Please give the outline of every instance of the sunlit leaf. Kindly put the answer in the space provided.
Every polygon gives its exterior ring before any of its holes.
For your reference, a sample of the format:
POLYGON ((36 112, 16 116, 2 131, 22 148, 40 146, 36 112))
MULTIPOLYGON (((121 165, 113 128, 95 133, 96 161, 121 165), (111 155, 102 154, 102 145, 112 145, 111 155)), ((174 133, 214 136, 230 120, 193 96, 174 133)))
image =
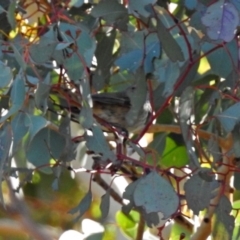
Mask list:
POLYGON ((117 223, 123 231, 127 236, 131 237, 131 239, 132 239, 136 238, 137 230, 136 226, 138 221, 136 217, 137 213, 132 211, 129 215, 125 215, 125 214, 119 211, 116 214, 116 221, 117 223))
POLYGON ((216 40, 221 39, 227 42, 229 42, 234 38, 235 34, 236 27, 238 26, 239 22, 239 15, 237 10, 233 4, 225 2, 224 0, 219 1, 212 4, 207 8, 206 12, 202 18, 202 23, 207 27, 207 31, 208 37, 212 39, 212 40, 216 40))
POLYGON ((134 195, 133 195, 136 206, 143 207, 147 213, 158 212, 162 212, 164 216, 164 219, 166 219, 176 212, 179 204, 179 199, 176 193, 171 184, 158 174, 157 172, 153 171, 140 179, 134 191, 134 195))

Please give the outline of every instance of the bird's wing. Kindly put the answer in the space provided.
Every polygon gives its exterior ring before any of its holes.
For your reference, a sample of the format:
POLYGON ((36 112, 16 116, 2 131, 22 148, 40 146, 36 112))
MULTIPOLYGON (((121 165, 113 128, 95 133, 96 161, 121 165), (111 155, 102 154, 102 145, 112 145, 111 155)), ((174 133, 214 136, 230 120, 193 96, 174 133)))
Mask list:
POLYGON ((124 107, 129 107, 130 109, 131 105, 130 98, 125 94, 127 93, 121 92, 118 92, 114 93, 107 93, 93 94, 92 97, 94 103, 104 104, 111 105, 116 105, 124 107))

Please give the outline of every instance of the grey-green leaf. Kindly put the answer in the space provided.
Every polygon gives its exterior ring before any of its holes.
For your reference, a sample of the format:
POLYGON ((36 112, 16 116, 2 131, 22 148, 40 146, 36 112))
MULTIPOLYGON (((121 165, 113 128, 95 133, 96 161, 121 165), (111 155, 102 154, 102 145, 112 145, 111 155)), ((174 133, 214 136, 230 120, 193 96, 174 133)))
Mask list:
POLYGON ((138 15, 141 15, 145 17, 149 17, 150 13, 150 11, 147 11, 146 8, 148 5, 152 5, 158 1, 156 0, 137 0, 139 1, 133 0, 129 0, 128 3, 128 8, 130 13, 138 17, 140 16, 138 15))
POLYGON ((222 195, 218 204, 216 208, 216 215, 217 215, 215 223, 214 221, 213 232, 213 239, 219 240, 232 239, 233 231, 235 224, 235 220, 234 216, 230 215, 232 208, 231 202, 229 200, 225 195, 222 195))
POLYGON ((49 166, 50 162, 50 159, 54 158, 52 159, 58 160, 64 148, 65 148, 66 142, 64 135, 61 134, 57 132, 47 128, 44 128, 35 134, 28 147, 27 154, 27 158, 31 163, 37 167, 43 166, 39 169, 47 173, 51 173, 49 166))
POLYGON ((101 201, 100 208, 102 214, 101 218, 103 219, 107 217, 109 212, 110 202, 110 190, 109 190, 101 197, 101 201))
POLYGON ((240 119, 240 103, 238 102, 231 106, 227 109, 221 113, 216 115, 216 116, 221 123, 224 128, 226 132, 228 132, 232 131, 237 123, 240 119))
POLYGON ((120 5, 117 1, 107 0, 105 1, 103 1, 98 4, 92 9, 91 13, 94 17, 98 18, 100 17, 107 21, 108 23, 112 23, 119 19, 123 18, 127 13, 127 9, 121 4, 120 5))
POLYGON ((35 99, 36 107, 43 111, 43 113, 46 113, 48 105, 48 100, 50 89, 50 85, 43 82, 39 82, 37 88, 35 96, 35 99))
POLYGON ((50 60, 58 43, 57 41, 52 39, 45 36, 42 36, 39 41, 40 42, 31 45, 30 50, 30 55, 33 61, 38 64, 42 64, 45 63, 50 60))
POLYGON ((83 215, 90 207, 92 200, 92 193, 90 189, 87 193, 76 207, 70 210, 69 213, 72 214, 78 213, 78 215, 75 220, 76 221, 80 219, 83 215))
POLYGON ((7 17, 8 21, 10 24, 12 28, 13 29, 17 28, 16 27, 15 12, 16 8, 16 0, 14 0, 10 2, 7 13, 7 17))
POLYGON ((3 88, 7 86, 11 81, 13 79, 13 75, 11 69, 2 62, 0 62, 0 88, 3 88))
POLYGON ((13 135, 13 151, 14 153, 19 143, 23 137, 27 134, 29 127, 29 116, 24 112, 20 112, 12 119, 11 124, 13 135))
POLYGON ((190 209, 194 212, 194 214, 198 215, 199 211, 200 211, 209 206, 210 201, 214 194, 214 190, 219 186, 219 183, 215 180, 214 180, 210 182, 203 179, 199 174, 195 174, 189 179, 187 181, 184 186, 187 204, 190 209))
MULTIPOLYGON (((12 134, 10 125, 7 123, 0 127, 0 177, 1 181, 3 180, 4 168, 6 167, 6 163, 8 159, 9 155, 9 152, 12 141, 12 134)), ((4 204, 2 191, 1 184, 0 189, 0 201, 3 205, 4 204)))
POLYGON ((11 94, 10 96, 12 104, 11 107, 6 115, 5 115, 0 119, 0 123, 4 122, 5 120, 14 114, 19 110, 20 110, 24 102, 25 96, 25 87, 24 82, 22 78, 20 78, 20 75, 17 75, 16 79, 15 79, 11 90, 11 94))
POLYGON ((134 197, 134 201, 136 205, 143 208, 147 214, 152 213, 160 212, 164 215, 164 219, 171 217, 177 210, 179 206, 179 198, 177 194, 169 182, 162 177, 155 171, 153 171, 140 179, 135 189, 133 197, 134 197))
POLYGON ((107 143, 102 131, 98 125, 93 125, 92 129, 92 132, 88 131, 87 132, 85 135, 87 149, 91 150, 97 154, 102 154, 103 158, 103 159, 107 160, 108 159, 115 162, 116 158, 114 154, 110 149, 107 143))
POLYGON ((170 58, 172 62, 179 61, 185 61, 183 53, 180 47, 174 38, 165 27, 161 20, 162 19, 157 19, 157 31, 158 37, 166 54, 170 58))

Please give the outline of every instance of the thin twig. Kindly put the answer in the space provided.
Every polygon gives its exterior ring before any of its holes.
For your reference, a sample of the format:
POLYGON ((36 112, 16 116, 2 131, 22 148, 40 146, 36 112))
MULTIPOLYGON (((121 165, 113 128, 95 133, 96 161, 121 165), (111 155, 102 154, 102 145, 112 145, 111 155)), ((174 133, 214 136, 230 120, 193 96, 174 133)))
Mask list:
POLYGON ((136 240, 142 240, 143 238, 144 231, 145 225, 145 221, 142 213, 140 212, 139 211, 140 217, 139 222, 137 230, 137 233, 136 240))

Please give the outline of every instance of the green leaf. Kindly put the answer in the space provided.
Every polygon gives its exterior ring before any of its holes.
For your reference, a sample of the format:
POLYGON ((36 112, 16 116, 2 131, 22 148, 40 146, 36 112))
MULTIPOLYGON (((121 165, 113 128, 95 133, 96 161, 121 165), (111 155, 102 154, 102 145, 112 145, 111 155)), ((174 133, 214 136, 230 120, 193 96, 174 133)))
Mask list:
POLYGON ((154 62, 154 66, 155 70, 154 74, 159 82, 164 84, 165 85, 163 94, 164 96, 168 96, 172 94, 174 89, 174 86, 180 74, 180 70, 179 66, 177 62, 172 62, 167 58, 163 56, 161 59, 156 59, 154 62))
POLYGON ((143 107, 148 97, 147 88, 147 84, 146 82, 144 73, 142 69, 140 68, 139 68, 135 76, 137 80, 136 83, 136 87, 133 92, 130 87, 128 94, 128 95, 130 99, 131 107, 129 111, 127 113, 125 117, 125 118, 127 122, 130 126, 134 126, 136 123, 138 118, 142 117, 143 107))
POLYGON ((19 73, 13 83, 10 96, 11 102, 12 103, 10 108, 6 115, 5 115, 0 119, 0 123, 2 123, 11 116, 17 112, 21 109, 25 99, 25 87, 23 79, 19 76, 19 73))
POLYGON ((79 206, 77 206, 69 211, 70 214, 74 214, 78 213, 78 215, 75 219, 75 221, 78 221, 83 215, 90 207, 92 200, 92 193, 90 189, 85 196, 83 198, 78 205, 79 206))
POLYGON ((159 218, 159 214, 157 212, 153 212, 146 214, 144 211, 143 215, 148 227, 151 228, 154 226, 158 226, 160 222, 159 218))
POLYGON ((45 36, 42 36, 39 41, 40 42, 32 44, 29 51, 30 53, 31 59, 37 64, 41 64, 45 63, 50 60, 58 43, 56 40, 49 38, 45 36))
POLYGON ((193 87, 189 86, 182 92, 180 101, 179 116, 181 130, 183 138, 186 144, 186 148, 187 148, 190 161, 190 163, 194 165, 194 167, 199 167, 199 164, 197 156, 193 146, 194 146, 193 140, 191 136, 191 127, 189 121, 192 115, 193 115, 194 97, 194 92, 193 87))
POLYGON ((75 81, 76 81, 80 79, 82 75, 84 70, 83 65, 79 58, 79 56, 75 53, 71 55, 71 57, 65 59, 64 63, 64 67, 67 69, 69 78, 75 81))
POLYGON ((20 53, 18 48, 13 44, 11 44, 11 46, 13 50, 15 58, 20 67, 25 71, 27 69, 27 65, 23 58, 23 57, 22 53, 20 53))
MULTIPOLYGON (((84 59, 85 59, 85 62, 90 68, 92 61, 96 48, 96 42, 95 37, 92 36, 88 31, 83 28, 84 29, 79 29, 81 32, 80 36, 78 37, 77 42, 79 52, 84 59)), ((79 60, 81 60, 80 58, 79 60)))
POLYGON ((37 88, 35 95, 35 99, 36 107, 43 111, 43 113, 46 113, 48 106, 49 95, 50 89, 51 88, 50 85, 43 82, 39 82, 37 88))
POLYGON ((240 189, 240 172, 236 171, 238 172, 234 172, 234 181, 233 185, 235 189, 239 191, 240 189))
POLYGON ((54 191, 57 191, 59 188, 59 179, 57 178, 55 178, 54 181, 53 181, 51 186, 54 191))
POLYGON ((111 24, 118 20, 118 19, 125 18, 123 17, 127 14, 127 10, 121 3, 120 5, 117 1, 107 0, 105 1, 103 1, 98 4, 92 9, 91 14, 93 16, 96 18, 102 18, 110 24, 111 24))
POLYGON ((49 123, 48 123, 46 119, 41 116, 30 116, 29 119, 29 123, 30 127, 29 131, 30 135, 30 142, 40 130, 48 126, 49 123))
MULTIPOLYGON (((7 166, 9 168, 11 166, 8 166, 10 164, 9 154, 10 149, 12 141, 12 134, 10 125, 7 123, 5 123, 0 129, 0 176, 1 182, 4 178, 3 179, 4 174, 4 170, 7 166)), ((2 191, 2 187, 1 189, 2 184, 1 183, 0 190, 0 200, 3 205, 4 203, 4 201, 2 191)))
POLYGON ((15 12, 16 8, 16 0, 14 0, 10 2, 7 13, 7 17, 8 21, 10 24, 12 28, 13 29, 17 28, 16 27, 15 12))
POLYGON ((109 190, 101 197, 101 201, 100 208, 102 214, 101 218, 104 219, 108 216, 110 204, 110 190, 109 190))
POLYGON ((74 7, 73 6, 77 8, 81 7, 83 5, 84 1, 85 0, 70 0, 68 4, 70 7, 74 7))
POLYGON ((7 124, 2 125, 0 129, 0 157, 1 167, 1 171, 3 170, 4 162, 9 156, 8 157, 10 146, 11 146, 12 136, 11 128, 9 124, 10 123, 5 123, 7 124))
POLYGON ((202 45, 202 49, 206 55, 207 52, 207 58, 211 67, 212 72, 220 77, 227 78, 230 73, 231 73, 233 66, 236 66, 238 61, 238 47, 237 42, 233 41, 228 43, 223 47, 218 48, 213 51, 210 51, 217 46, 216 45, 216 44, 206 42, 202 45), (219 61, 219 59, 224 59, 224 61, 219 61))
POLYGON ((72 35, 76 35, 78 31, 82 33, 77 37, 76 42, 78 50, 78 52, 74 53, 69 57, 65 58, 63 64, 67 71, 69 76, 73 81, 77 81, 83 76, 84 70, 86 67, 90 67, 91 66, 93 57, 95 52, 96 46, 95 38, 91 36, 89 32, 84 28, 79 28, 71 26, 73 25, 67 24, 62 24, 60 25, 61 29, 70 28, 66 30, 69 31, 71 30, 72 34, 72 35))
POLYGON ((35 134, 28 147, 27 153, 26 153, 28 161, 32 163, 33 165, 37 167, 41 167, 40 170, 47 173, 51 173, 52 172, 49 167, 50 161, 52 159, 58 160, 64 148, 65 148, 66 142, 64 135, 59 134, 59 133, 48 128, 43 128, 35 134))
POLYGON ((221 123, 226 132, 228 132, 232 131, 237 123, 239 122, 240 118, 240 103, 238 102, 231 106, 221 113, 216 115, 217 118, 221 123))
POLYGON ((150 13, 150 12, 146 10, 146 8, 148 5, 152 5, 158 1, 156 0, 137 0, 139 1, 133 0, 129 0, 128 5, 129 12, 137 17, 139 17, 141 15, 145 17, 149 17, 150 13))
POLYGON ((136 239, 137 231, 137 223, 139 218, 139 214, 137 212, 131 211, 132 212, 128 215, 126 215, 120 211, 119 210, 116 214, 116 220, 117 224, 126 235, 132 239, 136 239))
POLYGON ((9 84, 13 78, 13 75, 11 69, 2 62, 0 62, 0 88, 3 88, 7 86, 8 84, 9 86, 9 84))
POLYGON ((129 145, 134 151, 135 152, 142 158, 144 159, 146 155, 143 148, 138 144, 136 144, 131 141, 129 141, 128 145, 129 143, 129 145))
POLYGON ((102 154, 103 159, 106 160, 116 161, 116 158, 114 154, 110 149, 108 144, 107 143, 102 131, 99 126, 95 125, 94 124, 91 130, 93 131, 87 131, 86 135, 85 133, 86 144, 87 148, 97 154, 102 154))
POLYGON ((224 195, 222 195, 218 204, 216 208, 216 217, 213 228, 213 239, 219 240, 232 239, 233 231, 235 223, 234 224, 235 219, 230 213, 232 209, 232 206, 230 200, 224 195))
POLYGON ((8 12, 0 5, 0 14, 4 12, 8 12))
POLYGON ((232 205, 232 207, 234 210, 232 211, 232 215, 235 216, 236 216, 235 221, 235 225, 232 239, 238 239, 240 235, 238 234, 240 234, 239 230, 240 222, 240 215, 238 213, 238 209, 240 209, 240 200, 236 200, 238 201, 234 201, 232 205))
MULTIPOLYGON (((197 215, 199 214, 199 211, 203 210, 209 206, 210 202, 214 195, 214 191, 219 187, 219 183, 215 180, 211 181, 206 181, 206 180, 202 178, 200 174, 195 174, 189 179, 188 179, 184 186, 187 204, 190 209, 197 215)), ((202 171, 207 171, 203 169, 202 169, 202 171)))
POLYGON ((62 42, 58 43, 55 49, 56 50, 62 50, 68 47, 75 42, 72 41, 70 42, 62 42))
POLYGON ((161 158, 160 159, 160 164, 167 168, 170 167, 182 167, 188 164, 189 160, 186 148, 185 146, 178 146, 171 138, 167 137, 166 139, 166 143, 164 151, 161 158))
POLYGON ((141 180, 139 179, 135 181, 130 183, 126 188, 123 194, 123 198, 129 200, 129 203, 127 205, 123 205, 122 210, 123 213, 127 215, 135 206, 133 195, 136 187, 138 183, 141 180))
POLYGON ((80 82, 80 90, 82 97, 82 106, 79 117, 79 121, 82 126, 87 129, 91 128, 94 122, 93 114, 92 110, 93 102, 91 96, 90 88, 89 83, 86 79, 87 78, 83 78, 80 82))
POLYGON ((86 238, 84 239, 87 240, 102 240, 104 236, 104 233, 96 233, 94 234, 93 234, 89 236, 86 238))
POLYGON ((112 30, 110 33, 100 33, 97 35, 97 39, 98 43, 96 47, 96 51, 95 53, 97 60, 98 64, 97 67, 96 74, 93 75, 93 86, 97 91, 103 89, 105 85, 105 84, 109 82, 110 73, 110 69, 113 62, 115 58, 113 55, 114 44, 116 39, 116 30, 112 30))
POLYGON ((19 143, 22 139, 27 133, 29 129, 29 116, 24 112, 19 112, 13 119, 11 122, 11 124, 13 135, 13 151, 14 153, 16 149, 17 151, 17 147, 19 143))
POLYGON ((141 177, 134 191, 134 195, 133 195, 136 206, 143 208, 147 214, 152 213, 160 212, 164 215, 164 219, 171 217, 177 210, 179 206, 179 198, 177 194, 169 182, 167 181, 156 172, 152 170, 152 172, 143 177, 141 177))
POLYGON ((162 20, 158 18, 157 21, 157 31, 158 37, 162 45, 163 49, 172 62, 180 61, 184 61, 185 60, 184 57, 182 50, 177 42, 171 34, 166 28, 162 22, 162 20))
POLYGON ((65 137, 66 143, 65 147, 62 152, 60 158, 59 156, 59 160, 63 162, 67 162, 72 161, 75 157, 76 146, 73 142, 71 138, 70 122, 70 118, 68 117, 64 117, 66 118, 62 118, 61 121, 59 128, 59 133, 63 134, 65 137))
POLYGON ((156 134, 152 142, 149 145, 150 150, 151 148, 158 152, 158 153, 160 156, 164 155, 163 153, 166 146, 166 141, 167 137, 166 139, 167 134, 165 133, 159 133, 161 134, 156 134))

